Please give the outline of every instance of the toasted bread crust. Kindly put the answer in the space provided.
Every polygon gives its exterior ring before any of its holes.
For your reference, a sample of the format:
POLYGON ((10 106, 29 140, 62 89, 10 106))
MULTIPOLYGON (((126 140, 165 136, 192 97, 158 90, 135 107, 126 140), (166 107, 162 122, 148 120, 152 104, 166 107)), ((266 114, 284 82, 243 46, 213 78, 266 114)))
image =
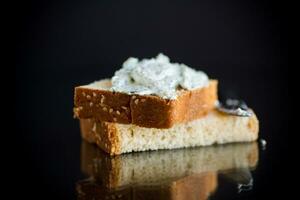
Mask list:
POLYGON ((142 127, 155 128, 169 128, 178 123, 190 121, 205 116, 208 112, 214 108, 215 101, 217 100, 217 80, 210 80, 209 86, 203 88, 192 90, 182 90, 181 94, 175 100, 163 99, 157 96, 149 95, 130 95, 128 94, 84 87, 76 87, 75 90, 74 101, 75 105, 74 112, 75 117, 82 119, 89 118, 93 118, 99 121, 112 122, 124 124, 129 124, 131 123, 142 127))

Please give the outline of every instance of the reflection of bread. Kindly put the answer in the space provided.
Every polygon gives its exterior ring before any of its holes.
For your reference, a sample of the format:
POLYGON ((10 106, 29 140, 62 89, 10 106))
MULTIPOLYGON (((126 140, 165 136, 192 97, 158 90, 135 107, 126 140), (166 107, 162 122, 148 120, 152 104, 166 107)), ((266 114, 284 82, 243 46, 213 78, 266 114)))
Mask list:
POLYGON ((74 113, 77 118, 93 118, 100 121, 107 122, 114 122, 124 124, 134 124, 142 127, 157 128, 169 128, 176 124, 190 121, 201 117, 207 114, 214 106, 217 99, 217 80, 211 80, 208 86, 203 88, 191 90, 182 90, 178 91, 179 95, 176 100, 165 99, 152 95, 130 95, 123 93, 109 91, 111 84, 110 80, 106 79, 88 85, 77 87, 75 89, 74 103, 75 103, 74 113))
POLYGON ((117 188, 112 188, 114 189, 104 187, 101 183, 97 183, 91 179, 80 181, 76 183, 76 188, 79 200, 113 199, 140 200, 184 200, 189 199, 206 200, 210 194, 216 189, 217 185, 217 175, 214 171, 190 176, 178 180, 171 183, 166 183, 158 185, 148 185, 144 186, 136 185, 130 185, 125 187, 117 188))
POLYGON ((94 146, 83 141, 81 152, 81 167, 84 172, 90 176, 94 177, 95 180, 100 180, 107 188, 114 188, 132 185, 155 185, 167 182, 171 182, 190 175, 203 173, 212 171, 212 172, 241 168, 254 167, 258 160, 258 150, 257 143, 241 143, 215 146, 165 151, 147 152, 119 155, 119 156, 111 157, 99 150, 94 146))
POLYGON ((81 119, 80 121, 82 137, 88 141, 96 143, 100 148, 112 155, 136 151, 180 148, 184 147, 203 146, 210 145, 216 143, 221 144, 225 143, 251 141, 257 140, 258 134, 258 121, 254 113, 251 117, 240 117, 223 114, 213 109, 207 116, 187 123, 177 124, 168 129, 145 128, 130 124, 124 124, 104 122, 97 122, 93 119, 81 119))
POLYGON ((185 200, 189 199, 190 200, 195 199, 200 200, 204 200, 208 199, 209 195, 217 188, 217 173, 215 172, 203 172, 205 173, 191 175, 178 180, 171 183, 171 192, 170 192, 172 196, 170 199, 175 200, 185 200))

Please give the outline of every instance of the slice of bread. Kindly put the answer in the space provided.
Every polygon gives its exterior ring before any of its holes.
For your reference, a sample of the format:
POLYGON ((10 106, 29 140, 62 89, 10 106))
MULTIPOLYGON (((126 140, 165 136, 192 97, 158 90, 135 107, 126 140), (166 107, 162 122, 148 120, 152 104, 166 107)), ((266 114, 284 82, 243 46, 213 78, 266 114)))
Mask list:
POLYGON ((206 115, 211 110, 214 108, 217 97, 217 80, 210 80, 209 85, 206 87, 192 90, 178 90, 178 97, 175 99, 164 99, 160 97, 152 95, 131 95, 124 93, 110 91, 111 81, 106 79, 88 85, 76 87, 75 89, 74 102, 74 116, 81 119, 92 118, 104 122, 113 122, 123 124, 134 124, 142 127, 155 128, 169 128, 176 124, 187 122, 197 119, 206 115))
POLYGON ((216 143, 219 144, 237 142, 244 142, 253 141, 258 138, 258 121, 256 115, 253 113, 251 117, 241 117, 223 114, 215 110, 213 110, 204 117, 186 123, 176 124, 171 128, 167 129, 145 128, 130 124, 124 124, 105 122, 98 122, 94 119, 80 119, 81 133, 83 138, 90 142, 95 143, 106 152, 112 155, 116 155, 130 152, 163 149, 170 149, 187 147, 212 145, 216 143))
POLYGON ((180 149, 175 150, 155 151, 143 152, 121 155, 112 157, 106 154, 95 146, 86 142, 83 142, 81 148, 81 170, 87 175, 91 177, 95 180, 102 183, 106 188, 118 188, 133 185, 159 185, 172 182, 191 175, 212 172, 227 172, 231 170, 245 168, 252 168, 256 166, 259 157, 258 146, 256 142, 246 143, 241 143, 204 147, 180 149))

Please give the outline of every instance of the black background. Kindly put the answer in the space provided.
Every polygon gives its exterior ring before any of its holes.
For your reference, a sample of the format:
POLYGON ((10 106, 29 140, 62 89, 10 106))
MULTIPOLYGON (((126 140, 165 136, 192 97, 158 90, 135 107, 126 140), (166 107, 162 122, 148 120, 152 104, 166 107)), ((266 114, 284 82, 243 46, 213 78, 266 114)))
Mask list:
POLYGON ((264 159, 260 161, 255 189, 248 197, 240 196, 244 198, 255 199, 271 196, 270 194, 281 195, 282 187, 275 182, 281 175, 281 165, 289 139, 288 118, 288 60, 287 17, 285 17, 285 9, 282 5, 264 1, 142 1, 64 1, 28 1, 18 4, 16 11, 16 50, 15 54, 16 74, 16 132, 18 136, 17 145, 22 148, 18 158, 23 165, 21 175, 26 184, 22 183, 22 189, 31 197, 66 199, 75 198, 75 182, 83 178, 80 172, 79 157, 81 139, 80 138, 78 122, 72 118, 73 94, 73 87, 112 76, 115 70, 121 67, 122 62, 130 56, 141 58, 156 56, 160 52, 169 56, 171 61, 184 63, 191 67, 205 71, 210 77, 219 79, 219 91, 229 96, 243 98, 256 112, 260 121, 260 137, 267 140, 268 147, 264 154, 264 159))

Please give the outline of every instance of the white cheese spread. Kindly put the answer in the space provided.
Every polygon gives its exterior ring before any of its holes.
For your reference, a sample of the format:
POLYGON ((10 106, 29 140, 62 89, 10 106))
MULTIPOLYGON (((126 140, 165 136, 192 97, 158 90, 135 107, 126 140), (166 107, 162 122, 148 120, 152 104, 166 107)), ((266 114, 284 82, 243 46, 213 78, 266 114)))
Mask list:
POLYGON ((112 78, 112 86, 111 90, 130 94, 149 95, 156 95, 165 99, 176 99, 177 95, 178 88, 181 88, 189 90, 208 86, 209 82, 209 78, 205 73, 201 71, 197 71, 183 64, 175 63, 171 63, 168 57, 162 54, 158 54, 156 58, 146 59, 140 60, 140 61, 136 58, 128 58, 123 64, 121 69, 115 72, 115 74, 112 78))

